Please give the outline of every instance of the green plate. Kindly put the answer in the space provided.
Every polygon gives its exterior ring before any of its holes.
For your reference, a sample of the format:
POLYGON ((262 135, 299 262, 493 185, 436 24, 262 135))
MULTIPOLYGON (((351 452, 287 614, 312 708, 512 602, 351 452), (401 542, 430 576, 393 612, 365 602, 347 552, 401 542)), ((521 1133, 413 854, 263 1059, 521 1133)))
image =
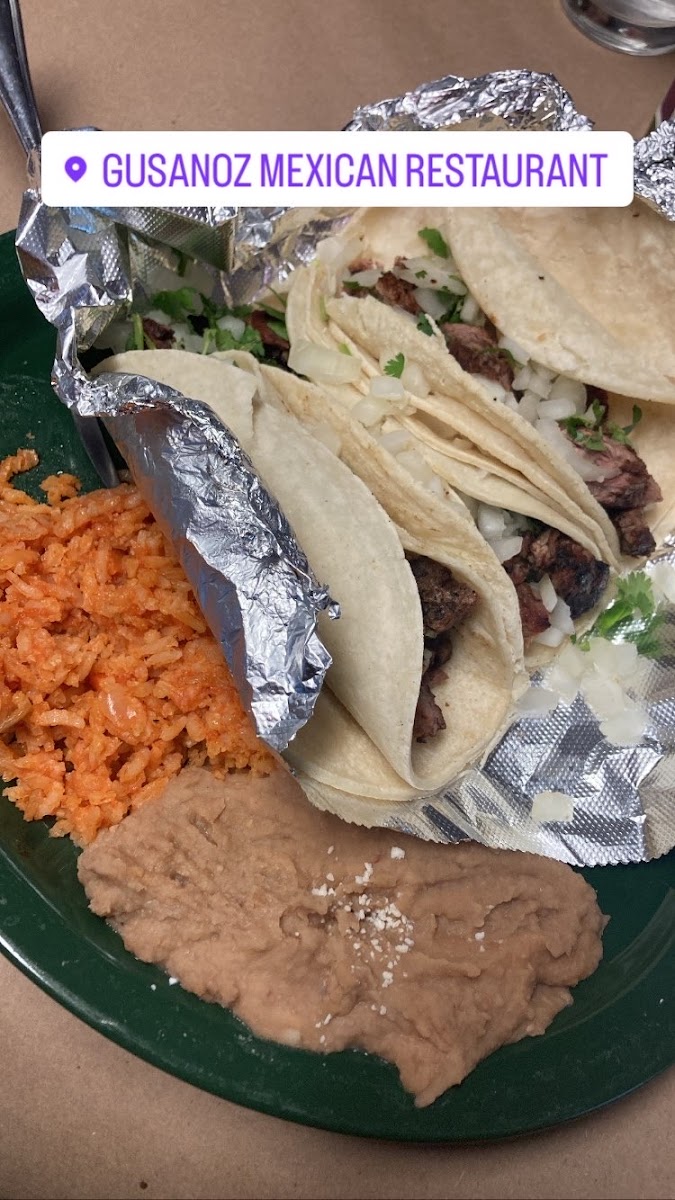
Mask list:
MULTIPOLYGON (((132 958, 104 922, 90 914, 75 872, 77 851, 69 841, 50 839, 45 823, 27 824, 7 799, 0 797, 0 944, 5 954, 36 983, 92 1026, 140 1056, 195 1085, 249 1107, 303 1123, 348 1133, 401 1140, 452 1141, 492 1139, 539 1129, 580 1116, 631 1091, 675 1061, 675 855, 649 864, 584 871, 611 920, 605 936, 605 959, 595 975, 575 990, 575 1005, 558 1016, 545 1036, 506 1047, 478 1066, 466 1081, 427 1109, 417 1110, 391 1066, 364 1054, 347 1052, 324 1057, 258 1040, 231 1014, 170 985, 165 974, 132 958)), ((55 399, 48 383, 54 334, 38 314, 17 270, 11 234, 0 238, 0 456, 32 444, 42 456, 41 469, 24 478, 30 491, 45 473, 63 469, 79 474, 88 488, 97 484, 66 412, 55 399)))

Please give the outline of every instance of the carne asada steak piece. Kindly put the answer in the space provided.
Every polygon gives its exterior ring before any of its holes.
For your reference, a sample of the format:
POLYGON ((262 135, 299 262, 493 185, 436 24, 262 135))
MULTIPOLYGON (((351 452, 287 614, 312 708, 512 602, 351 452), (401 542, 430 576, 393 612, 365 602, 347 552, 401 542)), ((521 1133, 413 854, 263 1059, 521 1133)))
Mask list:
POLYGON ((389 271, 384 273, 374 285, 374 295, 388 305, 401 308, 405 311, 415 315, 419 314, 422 310, 414 294, 415 290, 414 285, 398 277, 393 272, 389 271))
MULTIPOLYGON (((288 351, 290 347, 289 341, 274 331, 269 324, 269 316, 262 310, 256 309, 247 316, 246 323, 258 332, 265 347, 274 347, 288 351)), ((283 320, 284 314, 280 310, 278 319, 283 320)))
POLYGON ((595 606, 606 587, 609 577, 609 566, 593 557, 591 553, 571 538, 557 530, 545 526, 537 533, 528 532, 524 535, 521 552, 503 564, 516 588, 520 605, 524 637, 526 641, 544 631, 550 624, 549 615, 540 598, 529 585, 538 582, 547 574, 557 594, 568 604, 572 618, 576 619, 595 606))
POLYGON ((447 727, 441 710, 434 697, 426 672, 422 678, 419 696, 416 709, 413 727, 413 735, 416 741, 425 743, 447 727))
POLYGON ((511 388, 514 377, 513 367, 506 353, 499 348, 496 337, 486 328, 460 323, 445 322, 439 325, 449 351, 457 360, 462 368, 471 374, 478 374, 497 382, 507 390, 511 388))
POLYGON ((468 585, 458 581, 447 567, 427 557, 408 555, 409 563, 417 584, 422 608, 424 633, 426 638, 433 638, 458 626, 474 607, 477 601, 477 593, 468 585))
POLYGON ((582 454, 600 468, 606 470, 606 478, 600 481, 589 480, 588 487, 598 502, 608 511, 641 508, 661 500, 662 494, 660 487, 650 474, 644 462, 631 446, 617 441, 607 434, 603 433, 604 450, 579 450, 582 454))
POLYGON ((449 568, 427 557, 410 553, 407 557, 418 587, 422 611, 425 646, 430 661, 422 677, 413 730, 415 740, 425 742, 447 727, 442 712, 433 695, 432 686, 443 679, 444 675, 440 668, 449 661, 452 651, 451 632, 468 616, 479 598, 472 587, 456 579, 449 568))
POLYGON ((641 508, 614 511, 609 514, 619 536, 620 548, 622 553, 634 557, 648 557, 656 548, 656 543, 641 508))
POLYGON ((142 317, 142 326, 144 335, 152 344, 157 349, 170 349, 174 345, 175 339, 175 334, 172 328, 149 317, 142 317))

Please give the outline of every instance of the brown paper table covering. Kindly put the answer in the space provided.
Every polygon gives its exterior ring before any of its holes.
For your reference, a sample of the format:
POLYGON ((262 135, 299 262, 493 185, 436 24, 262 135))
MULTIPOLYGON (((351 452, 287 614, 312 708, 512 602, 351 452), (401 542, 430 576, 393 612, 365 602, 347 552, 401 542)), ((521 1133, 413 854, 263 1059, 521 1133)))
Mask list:
MULTIPOLYGON (((386 1145, 301 1128, 243 1109, 198 1091, 133 1057, 70 1015, 0 958, 0 1199, 70 1197, 282 1198, 637 1197, 647 1200, 673 1197, 675 1073, 671 1071, 616 1106, 562 1129, 505 1144, 453 1148, 386 1145)), ((616 55, 583 39, 565 20, 556 0, 317 0, 180 3, 176 0, 23 0, 23 14, 35 88, 46 129, 92 124, 109 129, 339 128, 356 105, 398 93, 446 73, 472 75, 507 66, 553 71, 599 128, 644 132, 675 74, 675 55, 649 60, 616 55)), ((24 177, 23 156, 8 125, 0 118, 0 231, 14 226, 24 177)))

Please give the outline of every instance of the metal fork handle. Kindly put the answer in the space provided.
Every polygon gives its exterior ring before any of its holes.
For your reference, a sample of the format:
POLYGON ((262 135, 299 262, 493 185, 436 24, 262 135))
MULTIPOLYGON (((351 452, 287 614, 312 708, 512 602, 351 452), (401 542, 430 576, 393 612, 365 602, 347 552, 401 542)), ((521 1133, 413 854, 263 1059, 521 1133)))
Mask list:
POLYGON ((26 52, 22 21, 18 0, 0 0, 0 99, 6 110, 27 155, 39 146, 42 134, 40 120, 31 81, 26 52))

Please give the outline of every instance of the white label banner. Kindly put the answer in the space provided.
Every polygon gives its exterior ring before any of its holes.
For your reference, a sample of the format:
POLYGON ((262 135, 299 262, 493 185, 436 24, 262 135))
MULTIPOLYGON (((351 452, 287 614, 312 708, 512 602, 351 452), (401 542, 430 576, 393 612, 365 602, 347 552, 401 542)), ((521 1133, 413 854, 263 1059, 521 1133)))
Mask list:
POLYGON ((633 139, 628 132, 415 131, 367 132, 240 132, 120 132, 74 131, 47 133, 42 140, 42 196, 47 205, 96 207, 217 205, 222 206, 330 206, 623 207, 633 199, 633 139))

